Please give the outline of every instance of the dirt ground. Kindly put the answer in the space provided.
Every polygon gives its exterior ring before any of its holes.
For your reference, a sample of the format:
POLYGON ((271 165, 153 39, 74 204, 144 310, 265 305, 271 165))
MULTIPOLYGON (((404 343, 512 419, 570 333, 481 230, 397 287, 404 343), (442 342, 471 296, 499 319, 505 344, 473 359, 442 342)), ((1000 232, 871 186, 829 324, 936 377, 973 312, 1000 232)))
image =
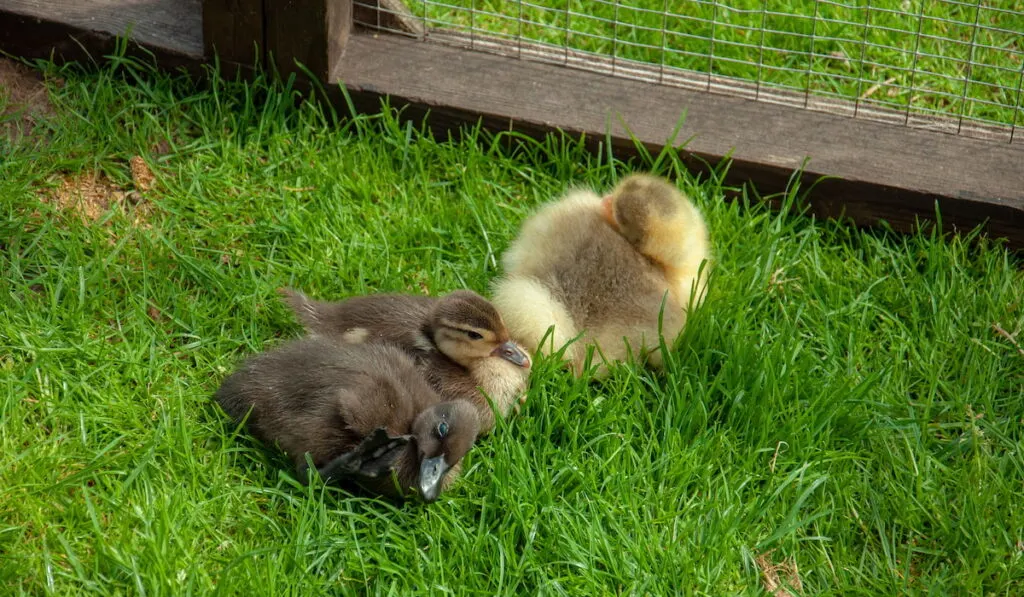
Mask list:
POLYGON ((13 140, 19 137, 33 135, 40 119, 54 115, 54 109, 51 103, 41 74, 18 62, 0 57, 0 133, 13 140))
MULTIPOLYGON (((114 205, 130 206, 136 224, 141 224, 148 211, 143 195, 155 185, 155 176, 142 156, 134 156, 128 164, 134 188, 123 188, 99 173, 86 172, 68 173, 54 180, 54 185, 38 190, 40 201, 53 205, 60 211, 74 214, 88 222, 100 220, 114 205)), ((42 74, 16 61, 0 58, 0 133, 12 142, 46 142, 43 121, 56 116, 42 74)), ((55 80, 51 84, 61 85, 63 81, 55 80)))
POLYGON ((133 181, 127 188, 120 186, 101 174, 90 172, 64 175, 55 181, 56 186, 41 189, 37 192, 41 201, 54 206, 62 212, 76 215, 87 223, 100 221, 115 206, 119 207, 136 227, 148 227, 147 219, 152 209, 152 204, 147 200, 146 191, 152 188, 155 177, 141 156, 134 156, 129 163, 133 181))

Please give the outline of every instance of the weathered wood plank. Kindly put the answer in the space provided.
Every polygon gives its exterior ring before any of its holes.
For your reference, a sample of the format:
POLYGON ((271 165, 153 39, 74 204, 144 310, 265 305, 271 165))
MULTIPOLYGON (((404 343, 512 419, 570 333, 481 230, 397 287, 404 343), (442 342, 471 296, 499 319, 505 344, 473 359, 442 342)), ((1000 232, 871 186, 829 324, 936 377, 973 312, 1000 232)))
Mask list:
POLYGON ((263 0, 202 0, 202 22, 205 56, 209 58, 217 55, 221 61, 247 65, 253 65, 263 60, 264 35, 263 24, 263 0))
MULTIPOLYGON (((54 21, 0 11, 0 50, 16 56, 32 59, 53 59, 59 62, 84 61, 96 60, 119 51, 117 38, 111 33, 87 30, 54 21)), ((153 58, 164 69, 184 69, 194 75, 202 75, 202 55, 186 54, 153 46, 142 46, 131 40, 124 49, 124 54, 148 61, 153 58)))
POLYGON ((430 111, 432 127, 444 130, 481 119, 492 130, 516 129, 537 136, 558 129, 600 141, 609 127, 614 148, 624 154, 636 150, 629 133, 653 151, 661 148, 684 111, 687 116, 678 140, 692 139, 683 155, 696 169, 730 155, 729 184, 752 182, 762 194, 781 192, 806 158, 805 185, 823 176, 838 178, 821 182, 810 196, 813 212, 825 216, 848 216, 861 225, 885 220, 897 230, 912 230, 918 218, 932 219, 937 202, 946 225, 961 230, 986 222, 989 235, 1008 238, 1012 246, 1024 249, 1024 147, 913 129, 789 107, 686 90, 476 52, 396 36, 356 34, 349 40, 344 61, 336 74, 362 108, 373 109, 380 96, 391 96, 393 105, 407 105, 407 116, 417 118, 430 111))
MULTIPOLYGON (((696 72, 662 65, 544 44, 515 38, 512 34, 481 35, 457 30, 430 28, 428 35, 431 42, 534 61, 567 66, 600 74, 611 74, 618 78, 666 85, 695 91, 756 100, 768 103, 807 109, 890 124, 901 125, 995 141, 1010 142, 1012 126, 978 122, 968 118, 944 117, 938 114, 893 109, 893 101, 869 98, 859 101, 780 88, 734 77, 696 72)), ((1024 135, 1016 135, 1016 142, 1023 143, 1024 135)))
POLYGON ((16 36, 19 32, 7 31, 20 22, 30 22, 21 17, 32 17, 39 23, 46 22, 86 32, 96 32, 115 35, 130 35, 132 39, 141 44, 188 56, 202 57, 203 53, 202 24, 202 0, 0 0, 0 13, 4 22, 0 27, 0 34, 16 36))
POLYGON ((277 70, 283 76, 300 71, 296 63, 301 63, 315 76, 325 82, 332 77, 332 73, 339 65, 347 40, 352 28, 352 0, 278 0, 264 3, 266 50, 277 70))

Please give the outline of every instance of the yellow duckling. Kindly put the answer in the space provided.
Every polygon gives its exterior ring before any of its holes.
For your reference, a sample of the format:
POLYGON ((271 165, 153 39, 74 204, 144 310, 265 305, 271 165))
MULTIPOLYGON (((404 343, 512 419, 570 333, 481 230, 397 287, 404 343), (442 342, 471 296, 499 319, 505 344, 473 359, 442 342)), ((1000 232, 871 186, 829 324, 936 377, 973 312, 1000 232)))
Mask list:
POLYGON ((641 174, 627 177, 605 198, 587 190, 572 190, 564 197, 541 208, 525 222, 518 237, 503 256, 504 276, 495 283, 493 300, 513 338, 530 350, 550 353, 566 346, 565 356, 578 376, 582 371, 589 346, 593 345, 605 361, 624 361, 631 353, 658 368, 664 362, 659 352, 659 323, 667 344, 671 344, 684 328, 689 308, 700 305, 706 292, 709 243, 706 223, 698 210, 678 189, 662 178, 641 174))

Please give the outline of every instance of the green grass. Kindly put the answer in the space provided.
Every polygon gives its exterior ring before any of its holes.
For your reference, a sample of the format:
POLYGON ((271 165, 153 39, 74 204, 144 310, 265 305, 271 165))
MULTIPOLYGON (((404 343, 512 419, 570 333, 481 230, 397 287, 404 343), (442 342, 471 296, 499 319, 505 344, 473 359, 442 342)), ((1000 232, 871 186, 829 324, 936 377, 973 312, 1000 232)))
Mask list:
POLYGON ((412 11, 437 26, 457 29, 470 27, 505 37, 518 37, 608 56, 761 82, 764 86, 864 102, 913 114, 940 114, 1005 125, 1024 123, 1024 114, 1014 115, 1020 105, 1024 26, 1024 1, 979 2, 943 0, 856 0, 848 2, 767 2, 763 0, 625 0, 621 1, 533 0, 524 3, 499 0, 448 0, 440 5, 409 2, 412 11))
POLYGON ((343 122, 260 82, 247 86, 217 82, 201 89, 121 60, 120 66, 91 71, 48 66, 56 115, 36 129, 43 137, 0 142, 0 273, 6 291, 0 295, 0 588, 3 594, 187 595, 440 594, 622 594, 764 595, 757 557, 795 561, 807 595, 976 594, 1020 595, 1024 590, 1024 355, 1014 343, 1024 341, 1024 276, 1019 258, 983 238, 943 238, 925 231, 905 236, 810 219, 791 206, 775 214, 754 200, 724 201, 720 184, 683 175, 672 152, 624 165, 555 139, 513 148, 473 130, 460 141, 437 141, 388 115, 343 122), (678 177, 707 215, 718 260, 709 294, 661 376, 623 366, 601 385, 572 380, 551 362, 538 362, 525 410, 472 450, 461 482, 435 505, 393 504, 290 481, 284 459, 236 433, 208 397, 242 357, 298 333, 273 291, 288 283, 325 298, 386 290, 441 293, 464 286, 485 292, 502 253, 528 211, 574 184, 608 185, 630 169, 652 167, 678 177), (39 199, 69 177, 98 174, 131 191, 127 160, 143 155, 159 178, 138 205, 116 204, 94 223, 39 199))

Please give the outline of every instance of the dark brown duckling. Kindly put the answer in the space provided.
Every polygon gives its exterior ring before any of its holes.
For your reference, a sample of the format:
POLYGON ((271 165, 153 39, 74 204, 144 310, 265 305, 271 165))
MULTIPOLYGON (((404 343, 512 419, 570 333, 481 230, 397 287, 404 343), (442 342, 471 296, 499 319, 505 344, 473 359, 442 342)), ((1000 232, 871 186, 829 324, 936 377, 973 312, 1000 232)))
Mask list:
POLYGON ((302 481, 307 473, 306 453, 325 481, 351 479, 371 491, 403 498, 413 491, 430 503, 458 476, 462 458, 474 443, 481 427, 475 406, 463 400, 443 401, 429 385, 411 358, 398 348, 383 344, 347 344, 327 337, 312 337, 294 341, 250 358, 222 384, 214 396, 225 412, 238 422, 247 418, 248 429, 262 442, 278 444, 293 460, 302 481))
POLYGON ((511 338, 500 315, 491 303, 476 293, 468 290, 458 290, 440 298, 413 295, 385 294, 355 297, 335 302, 316 301, 295 290, 280 289, 284 299, 310 334, 337 337, 348 343, 388 342, 398 346, 414 357, 431 386, 446 400, 460 399, 469 400, 477 406, 483 434, 489 432, 495 425, 494 414, 485 396, 489 396, 503 417, 524 399, 530 364, 529 356, 511 338))

